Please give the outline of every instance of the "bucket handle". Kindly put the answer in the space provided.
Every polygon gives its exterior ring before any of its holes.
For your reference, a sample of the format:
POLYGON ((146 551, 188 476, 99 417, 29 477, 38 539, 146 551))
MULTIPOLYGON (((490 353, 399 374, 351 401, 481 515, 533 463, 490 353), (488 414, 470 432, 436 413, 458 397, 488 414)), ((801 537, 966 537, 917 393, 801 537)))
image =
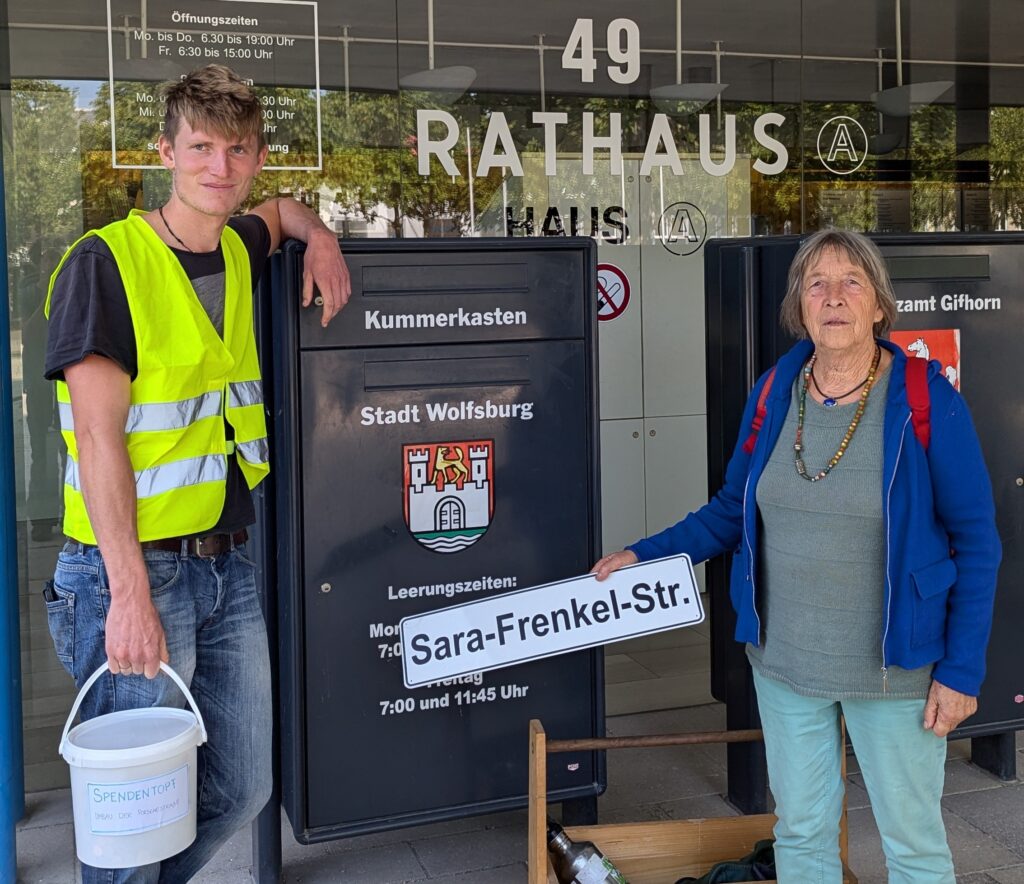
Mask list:
MULTIPOLYGON (((81 704, 89 690, 104 672, 108 670, 108 663, 103 663, 89 678, 82 687, 72 707, 64 728, 57 753, 63 756, 69 731, 81 704)), ((186 698, 199 723, 201 735, 200 745, 207 743, 207 733, 203 717, 195 702, 191 693, 178 674, 166 663, 160 661, 160 669, 174 681, 186 698)))

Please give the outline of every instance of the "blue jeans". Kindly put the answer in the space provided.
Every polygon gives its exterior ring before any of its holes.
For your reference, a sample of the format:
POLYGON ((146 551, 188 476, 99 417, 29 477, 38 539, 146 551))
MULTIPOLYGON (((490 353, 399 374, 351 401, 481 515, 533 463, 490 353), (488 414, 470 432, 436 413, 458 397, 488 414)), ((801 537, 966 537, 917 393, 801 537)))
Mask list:
MULTIPOLYGON (((163 862, 132 869, 108 870, 82 866, 83 884, 182 884, 198 872, 232 834, 253 819, 269 799, 272 784, 271 751, 272 714, 267 636, 255 581, 255 569, 241 547, 211 559, 155 550, 144 550, 153 600, 165 632, 171 664, 190 689, 205 720, 209 741, 197 750, 197 838, 190 847, 163 862)), ((68 542, 59 555, 53 583, 56 600, 47 602, 48 621, 57 656, 79 686, 105 661, 105 620, 110 604, 108 577, 98 549, 68 542)), ((150 680, 141 675, 115 676, 106 672, 92 688, 82 704, 82 720, 114 711, 158 705, 185 707, 186 700, 170 679, 162 675, 150 680)))
POLYGON ((838 840, 843 798, 840 712, 845 718, 881 837, 890 884, 956 884, 941 811, 947 741, 923 729, 924 700, 881 699, 836 701, 800 695, 784 683, 753 672, 767 755, 769 780, 776 803, 775 856, 779 884, 840 884, 842 877, 838 840))

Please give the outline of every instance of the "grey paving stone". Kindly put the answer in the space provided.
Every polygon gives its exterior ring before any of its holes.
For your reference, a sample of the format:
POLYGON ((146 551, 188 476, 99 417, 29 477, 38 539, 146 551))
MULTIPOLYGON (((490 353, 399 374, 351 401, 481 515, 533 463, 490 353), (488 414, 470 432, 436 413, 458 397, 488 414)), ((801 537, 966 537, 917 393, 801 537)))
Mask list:
POLYGON ((949 796, 943 799, 944 807, 1019 855, 1024 858, 1024 782, 994 789, 949 796))
POLYGON ((959 884, 998 884, 997 881, 985 873, 974 873, 965 875, 957 875, 956 880, 959 884))
POLYGON ((243 869, 221 869, 214 871, 205 870, 192 879, 193 884, 252 884, 252 876, 249 868, 243 869))
POLYGON ((848 811, 849 841, 849 866, 858 879, 859 884, 886 884, 887 877, 880 839, 870 808, 861 808, 848 811))
POLYGON ((719 795, 704 795, 663 803, 654 806, 662 811, 666 819, 677 820, 699 819, 734 816, 738 815, 738 811, 730 805, 719 795))
POLYGON ((858 774, 848 775, 846 790, 848 811, 851 810, 869 807, 869 796, 863 784, 862 777, 858 774))
POLYGON ((943 794, 947 796, 960 793, 999 788, 1005 784, 992 774, 965 760, 948 761, 945 767, 945 782, 943 794))
POLYGON ((69 823, 42 827, 18 829, 16 835, 18 884, 74 884, 76 877, 76 861, 74 851, 74 834, 73 825, 69 823))
MULTIPOLYGON (((1018 857, 995 840, 950 812, 945 812, 944 817, 948 839, 953 856, 955 869, 960 874, 968 874, 1014 863, 1018 857)), ((866 884, 873 879, 885 884, 887 878, 881 841, 870 809, 865 808, 848 812, 850 839, 850 867, 857 876, 861 884, 866 884)))
POLYGON ((713 699, 710 693, 710 671, 706 669, 699 672, 683 675, 665 676, 626 683, 608 684, 605 691, 606 705, 609 715, 625 715, 652 708, 684 706, 710 703, 713 699))
POLYGON ((517 863, 508 866, 458 874, 429 878, 429 884, 480 884, 484 881, 488 884, 523 884, 527 875, 527 867, 525 863, 517 863))
POLYGON ((252 864, 252 848, 251 829, 247 826, 234 834, 211 859, 203 869, 203 874, 209 876, 208 880, 212 882, 220 879, 216 876, 224 875, 235 870, 248 870, 252 864))
POLYGON ((637 681, 653 679, 658 676, 628 655, 606 655, 605 662, 605 676, 607 685, 625 684, 637 681))
POLYGON ((720 794, 726 790, 726 776, 720 765, 698 747, 681 746, 638 750, 620 750, 608 754, 608 798, 614 807, 629 807, 653 803, 661 803, 699 795, 720 794))
POLYGON ((689 731, 721 730, 725 728, 725 706, 719 703, 711 703, 682 709, 671 709, 610 718, 607 724, 607 729, 610 735, 621 736, 689 731))
POLYGON ((663 821, 669 818, 661 805, 655 804, 641 805, 633 807, 606 807, 602 802, 599 806, 599 822, 603 824, 616 824, 630 822, 640 822, 663 821))
POLYGON ((427 879, 427 873, 419 862, 408 844, 398 843, 385 846, 339 852, 329 851, 306 855, 303 859, 290 861, 285 869, 285 882, 301 882, 305 884, 402 884, 427 879))
POLYGON ((18 824, 19 829, 30 829, 45 826, 73 823, 73 814, 70 789, 28 793, 25 798, 25 816, 18 824))
POLYGON ((989 875, 1000 884, 1024 884, 1024 863, 1001 869, 994 869, 989 871, 989 875))
POLYGON ((629 656, 643 667, 660 677, 687 675, 693 677, 709 668, 709 652, 707 646, 699 644, 693 644, 683 647, 657 649, 631 652, 629 656))
MULTIPOLYGON (((946 828, 948 842, 953 855, 955 869, 959 874, 984 871, 997 867, 1015 864, 1020 861, 1020 856, 986 833, 980 828, 965 821, 955 813, 945 808, 943 815, 946 828)), ((987 792, 980 794, 989 795, 993 793, 987 792)))
POLYGON ((467 833, 422 839, 411 842, 411 849, 430 877, 502 867, 523 861, 527 855, 527 826, 523 824, 483 830, 467 833))

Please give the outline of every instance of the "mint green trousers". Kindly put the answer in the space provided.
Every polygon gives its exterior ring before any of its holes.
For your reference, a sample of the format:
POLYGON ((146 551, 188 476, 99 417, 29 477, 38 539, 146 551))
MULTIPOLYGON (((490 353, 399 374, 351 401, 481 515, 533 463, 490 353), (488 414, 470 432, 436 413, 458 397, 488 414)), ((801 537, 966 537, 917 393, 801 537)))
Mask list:
POLYGON ((870 800, 887 864, 889 884, 956 884, 941 811, 947 741, 923 729, 924 700, 885 699, 836 701, 800 695, 785 683, 754 673, 754 680, 765 739, 770 786, 776 803, 775 856, 779 884, 840 884, 842 877, 838 840, 844 788, 841 776, 842 743, 839 715, 844 717, 870 800))

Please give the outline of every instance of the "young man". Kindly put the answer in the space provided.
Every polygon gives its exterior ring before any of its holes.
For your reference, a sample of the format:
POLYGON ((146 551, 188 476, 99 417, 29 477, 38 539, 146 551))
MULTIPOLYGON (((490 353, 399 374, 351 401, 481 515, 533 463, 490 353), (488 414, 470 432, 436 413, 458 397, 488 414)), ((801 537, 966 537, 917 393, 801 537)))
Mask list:
POLYGON ((109 670, 85 698, 83 719, 127 708, 185 703, 170 679, 156 676, 164 660, 187 682, 205 718, 209 742, 198 750, 198 837, 189 848, 162 863, 115 871, 83 867, 83 883, 187 882, 267 802, 271 787, 270 678, 266 636, 252 565, 245 553, 246 527, 255 520, 250 491, 270 470, 253 324, 252 291, 267 258, 285 236, 307 241, 303 304, 310 305, 314 284, 323 296, 323 326, 346 304, 350 291, 348 272, 334 236, 309 209, 290 199, 269 200, 244 216, 233 217, 267 158, 259 102, 249 87, 227 68, 211 65, 165 86, 166 116, 158 152, 173 181, 172 195, 164 206, 90 232, 71 248, 51 280, 46 376, 57 381, 62 430, 70 452, 64 489, 66 543, 46 593, 50 629, 58 656, 79 685, 104 662, 109 670))

